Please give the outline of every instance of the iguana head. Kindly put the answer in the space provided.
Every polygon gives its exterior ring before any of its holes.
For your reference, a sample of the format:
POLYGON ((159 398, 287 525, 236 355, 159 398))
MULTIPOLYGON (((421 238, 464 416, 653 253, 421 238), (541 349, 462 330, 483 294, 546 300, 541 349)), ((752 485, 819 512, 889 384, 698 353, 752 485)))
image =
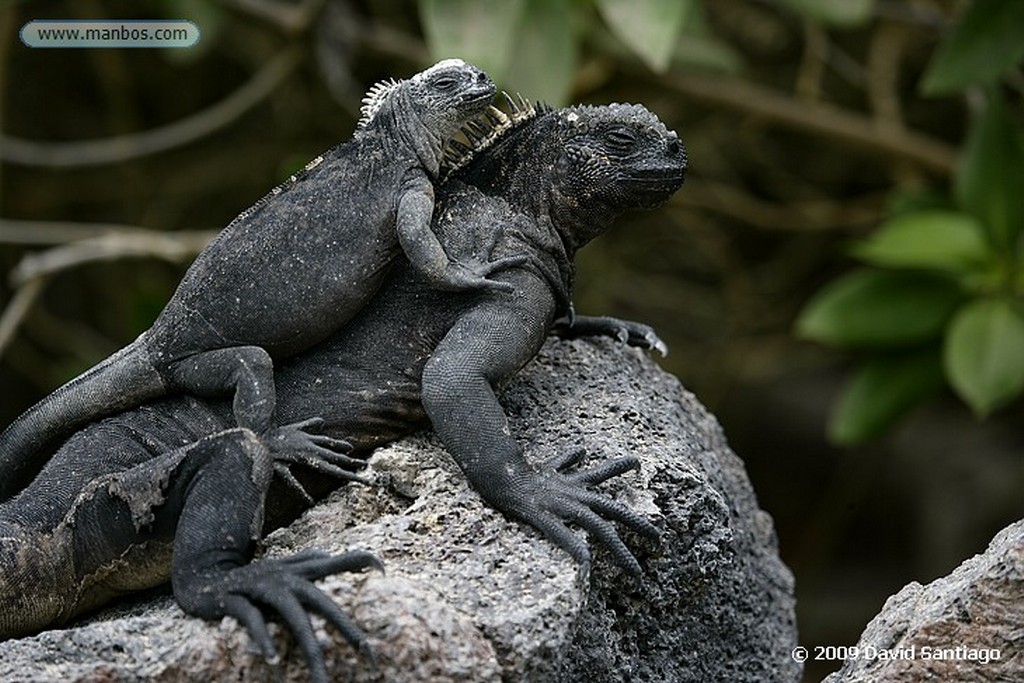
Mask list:
POLYGON ((363 129, 386 117, 396 121, 401 129, 413 129, 403 123, 415 123, 415 133, 424 132, 442 143, 452 136, 469 120, 485 111, 496 91, 495 85, 488 75, 480 69, 459 59, 446 59, 405 80, 394 80, 378 83, 370 89, 364 99, 358 128, 363 129))
POLYGON ((538 209, 552 217, 565 242, 574 250, 607 228, 616 216, 628 210, 654 208, 669 198, 683 183, 688 158, 679 137, 643 106, 626 104, 580 105, 561 109, 511 102, 512 114, 492 111, 462 130, 474 147, 451 147, 445 161, 449 176, 464 178, 490 193, 504 195, 520 206, 525 202, 539 203, 538 209))
POLYGON ((554 165, 555 182, 565 199, 605 207, 614 214, 633 209, 652 209, 665 201, 683 184, 687 162, 686 152, 675 132, 668 129, 656 116, 641 105, 612 104, 601 106, 575 106, 553 112, 558 121, 556 129, 562 147, 554 165))

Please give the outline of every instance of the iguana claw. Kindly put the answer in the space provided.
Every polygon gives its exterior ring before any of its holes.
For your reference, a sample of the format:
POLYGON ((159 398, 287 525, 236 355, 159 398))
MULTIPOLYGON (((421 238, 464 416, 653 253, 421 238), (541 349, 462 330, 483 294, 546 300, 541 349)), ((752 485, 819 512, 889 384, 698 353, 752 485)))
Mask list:
POLYGON ((554 334, 564 339, 573 339, 591 336, 606 336, 631 346, 656 351, 663 357, 667 356, 668 349, 665 343, 650 326, 642 323, 605 316, 596 317, 571 315, 556 322, 552 330, 554 334))
POLYGON ((316 433, 322 426, 324 421, 320 418, 313 418, 269 430, 264 436, 273 457, 275 472, 309 504, 313 502, 312 498, 290 471, 289 465, 302 464, 329 476, 365 484, 371 482, 353 473, 351 469, 365 467, 366 461, 344 455, 353 448, 348 442, 316 433))
POLYGON ((371 568, 383 571, 383 566, 377 558, 367 552, 355 551, 337 555, 315 550, 308 550, 290 556, 257 560, 249 564, 223 569, 211 569, 194 577, 189 583, 186 595, 178 595, 182 604, 190 604, 192 613, 211 619, 230 615, 243 624, 268 662, 274 665, 281 660, 267 624, 266 610, 274 612, 294 638, 310 669, 310 680, 316 683, 330 683, 324 656, 310 620, 310 612, 316 612, 336 628, 353 647, 374 659, 366 636, 328 595, 314 585, 313 581, 342 572, 353 572, 371 568))
POLYGON ((520 266, 529 261, 528 257, 524 255, 499 258, 484 264, 451 262, 443 275, 443 283, 438 286, 451 290, 468 290, 482 288, 508 292, 514 291, 514 287, 509 283, 498 280, 491 279, 492 274, 504 270, 520 266))
POLYGON ((542 532, 548 539, 571 555, 579 564, 584 575, 590 571, 591 551, 588 544, 568 527, 569 522, 582 527, 591 537, 610 551, 616 563, 634 577, 642 574, 641 565, 621 539, 612 522, 617 522, 650 538, 660 537, 660 531, 650 520, 618 501, 587 488, 640 466, 636 458, 629 456, 616 458, 577 472, 567 472, 582 461, 586 454, 581 447, 560 455, 547 464, 554 470, 543 474, 537 472, 515 475, 515 482, 507 488, 508 495, 491 503, 506 513, 530 524, 542 532))

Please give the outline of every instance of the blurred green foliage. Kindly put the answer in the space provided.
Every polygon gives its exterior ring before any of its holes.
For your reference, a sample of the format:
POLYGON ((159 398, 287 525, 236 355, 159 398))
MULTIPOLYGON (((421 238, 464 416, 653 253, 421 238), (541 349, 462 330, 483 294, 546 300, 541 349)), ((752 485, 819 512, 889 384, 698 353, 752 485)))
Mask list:
POLYGON ((1024 29, 1024 3, 1013 0, 973 0, 966 8, 958 24, 939 48, 928 70, 921 81, 921 91, 929 95, 950 94, 972 85, 993 85, 1019 64, 1024 57, 1024 41, 1021 36, 1024 29))
POLYGON ((951 194, 943 203, 947 208, 926 207, 894 212, 874 234, 852 247, 852 254, 870 266, 823 288, 804 310, 796 328, 805 338, 864 353, 865 360, 833 414, 828 433, 839 443, 858 443, 882 433, 916 405, 934 395, 947 382, 978 416, 985 416, 1024 393, 1024 126, 1009 115, 996 79, 1013 71, 1024 58, 1024 3, 980 0, 971 5, 937 51, 920 85, 925 93, 941 93, 960 88, 985 88, 976 93, 983 101, 971 124, 951 194))
MULTIPOLYGON (((737 53, 709 31, 703 16, 702 3, 697 0, 419 0, 419 6, 428 46, 435 58, 457 55, 484 68, 499 84, 513 92, 529 93, 532 98, 562 106, 569 101, 577 69, 582 41, 601 36, 602 27, 596 25, 595 10, 616 39, 653 71, 663 73, 673 64, 693 65, 734 70, 738 62, 737 53)), ((821 0, 802 3, 810 6, 836 4, 821 0)))

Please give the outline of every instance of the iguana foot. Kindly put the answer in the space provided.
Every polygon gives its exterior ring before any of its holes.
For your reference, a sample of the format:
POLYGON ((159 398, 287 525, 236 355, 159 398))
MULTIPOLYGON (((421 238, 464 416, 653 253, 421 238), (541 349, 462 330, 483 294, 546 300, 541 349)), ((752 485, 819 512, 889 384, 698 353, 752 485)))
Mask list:
POLYGON ((310 619, 310 613, 316 612, 336 628, 349 643, 372 661, 373 655, 366 636, 328 595, 314 585, 313 581, 342 572, 353 572, 371 568, 383 571, 383 566, 377 558, 366 552, 354 551, 338 555, 330 555, 322 551, 308 550, 287 557, 262 559, 224 570, 215 568, 196 574, 183 586, 175 591, 177 600, 189 613, 208 619, 217 619, 229 615, 242 623, 268 662, 274 665, 281 660, 267 624, 267 611, 274 612, 293 637, 309 666, 311 682, 329 683, 324 655, 310 619))
POLYGON ((622 343, 647 350, 656 350, 663 358, 668 352, 667 345, 660 338, 652 327, 642 323, 605 316, 598 317, 574 315, 557 320, 551 332, 564 339, 573 339, 591 336, 603 336, 612 338, 622 343))
POLYGON ((643 573, 639 562, 621 539, 612 521, 618 522, 639 533, 652 538, 660 537, 660 530, 645 517, 618 501, 586 488, 639 467, 639 461, 633 457, 619 457, 577 472, 567 471, 580 463, 586 453, 581 449, 574 449, 556 458, 548 464, 549 471, 514 474, 513 482, 493 504, 507 514, 530 524, 542 532, 550 541, 570 554, 579 564, 584 574, 590 573, 591 555, 589 544, 570 529, 568 524, 572 523, 585 529, 591 537, 610 551, 615 562, 634 577, 643 573))
POLYGON ((301 464, 332 477, 365 484, 369 481, 353 473, 352 469, 365 467, 366 461, 345 455, 352 449, 351 443, 316 433, 322 426, 324 421, 320 418, 312 418, 292 424, 270 429, 264 436, 274 461, 274 471, 310 504, 314 501, 289 469, 289 465, 301 464))

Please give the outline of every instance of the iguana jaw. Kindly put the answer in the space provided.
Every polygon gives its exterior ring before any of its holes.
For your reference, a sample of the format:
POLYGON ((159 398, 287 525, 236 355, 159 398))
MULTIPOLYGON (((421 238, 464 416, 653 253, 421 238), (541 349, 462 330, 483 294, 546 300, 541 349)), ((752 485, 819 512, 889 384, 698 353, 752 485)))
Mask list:
POLYGON ((496 92, 493 82, 488 81, 462 93, 461 98, 461 106, 466 112, 468 116, 476 116, 482 114, 488 107, 496 92))
POLYGON ((667 163, 636 170, 629 174, 629 178, 621 182, 629 187, 629 193, 635 197, 635 208, 645 210, 654 209, 661 205, 676 191, 682 186, 685 178, 685 165, 681 166, 676 163, 667 163))

